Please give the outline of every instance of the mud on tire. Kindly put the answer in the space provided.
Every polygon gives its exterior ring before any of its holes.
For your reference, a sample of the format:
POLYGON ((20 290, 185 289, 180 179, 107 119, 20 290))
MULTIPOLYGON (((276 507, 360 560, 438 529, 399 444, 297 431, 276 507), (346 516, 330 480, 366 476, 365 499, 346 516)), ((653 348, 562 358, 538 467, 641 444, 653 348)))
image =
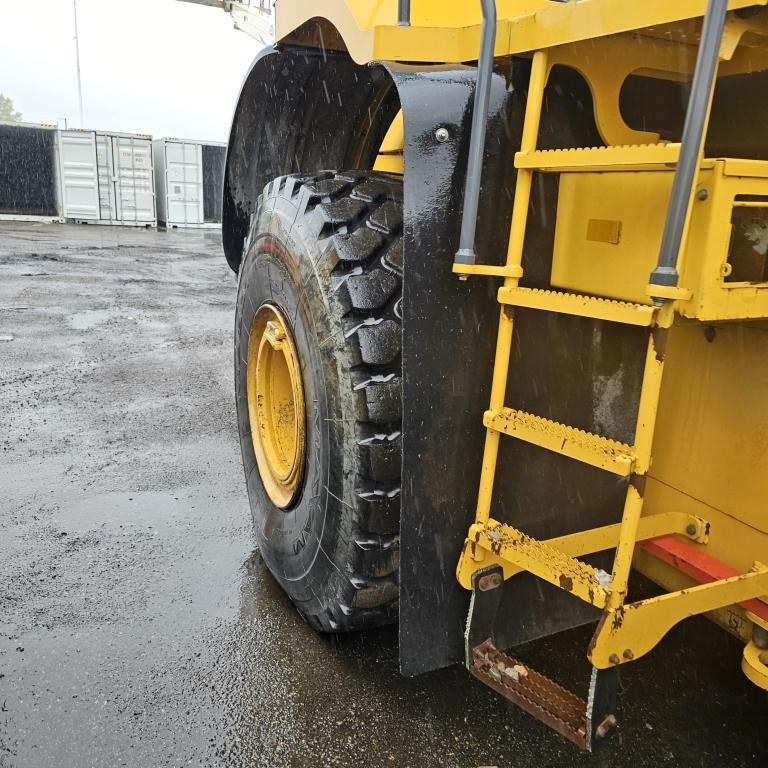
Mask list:
POLYGON ((264 189, 253 222, 239 276, 235 336, 235 386, 240 442, 257 542, 265 562, 307 621, 319 631, 346 631, 392 622, 397 618, 401 441, 401 366, 402 184, 398 179, 370 172, 327 172, 311 177, 294 175, 277 178, 264 189), (255 313, 265 301, 277 306, 287 320, 299 355, 306 406, 306 458, 302 488, 288 510, 275 507, 263 489, 255 461, 246 393, 248 336, 255 313))

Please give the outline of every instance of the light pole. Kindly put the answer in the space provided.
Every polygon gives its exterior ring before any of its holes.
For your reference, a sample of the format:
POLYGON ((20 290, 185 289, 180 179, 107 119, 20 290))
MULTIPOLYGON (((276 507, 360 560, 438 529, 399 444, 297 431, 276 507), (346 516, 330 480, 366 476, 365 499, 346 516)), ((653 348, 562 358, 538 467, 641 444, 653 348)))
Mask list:
POLYGON ((82 88, 81 77, 80 59, 77 12, 77 0, 73 0, 74 16, 76 57, 77 69, 77 81, 79 108, 80 129, 84 127, 83 106, 82 88))

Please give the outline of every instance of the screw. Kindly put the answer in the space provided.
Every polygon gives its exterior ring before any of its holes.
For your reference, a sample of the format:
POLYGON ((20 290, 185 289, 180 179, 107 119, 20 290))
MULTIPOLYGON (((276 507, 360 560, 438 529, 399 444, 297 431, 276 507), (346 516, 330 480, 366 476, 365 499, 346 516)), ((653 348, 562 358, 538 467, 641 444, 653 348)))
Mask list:
POLYGON ((500 574, 496 573, 494 574, 489 574, 481 577, 478 581, 478 588, 482 591, 487 591, 499 587, 502 583, 502 579, 500 574))
POLYGON ((701 201, 708 199, 709 194, 707 189, 705 188, 701 188, 696 194, 696 198, 701 201))
POLYGON ((634 653, 630 650, 632 649, 627 649, 623 652, 623 656, 626 660, 630 660, 630 661, 634 659, 634 653))
POLYGON ((447 142, 450 137, 448 130, 444 127, 439 127, 435 132, 435 137, 438 142, 443 143, 447 142))
POLYGON ((686 533, 690 536, 694 536, 697 532, 697 528, 695 524, 691 523, 687 525, 686 529, 686 533))
POLYGON ((620 659, 618 655, 614 653, 609 658, 609 662, 614 665, 618 665, 620 663, 620 659))

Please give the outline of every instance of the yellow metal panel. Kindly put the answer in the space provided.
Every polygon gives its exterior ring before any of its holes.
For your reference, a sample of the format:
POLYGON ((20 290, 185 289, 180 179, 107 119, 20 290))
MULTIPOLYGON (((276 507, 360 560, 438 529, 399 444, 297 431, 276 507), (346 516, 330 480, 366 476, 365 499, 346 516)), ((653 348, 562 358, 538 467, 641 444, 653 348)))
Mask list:
MULTIPOLYGON (((319 16, 327 18, 340 33, 352 57, 360 63, 381 60, 432 62, 456 62, 477 60, 480 45, 481 4, 459 0, 423 0, 412 3, 412 27, 397 27, 397 0, 325 0, 321 3, 309 3, 304 0, 281 0, 276 6, 276 36, 279 41, 306 22, 319 16)), ((620 0, 583 0, 579 2, 557 3, 546 0, 497 0, 497 19, 496 56, 528 52, 573 42, 670 23, 704 15, 705 0, 647 0, 641 3, 627 3, 620 0)), ((755 5, 755 0, 731 0, 728 8, 735 9, 755 5)))
POLYGON ((590 646, 588 657, 596 668, 607 668, 639 658, 649 652, 673 626, 686 618, 768 593, 768 567, 758 563, 752 571, 729 578, 625 605, 615 610, 606 611, 600 623, 590 646))
MULTIPOLYGON (((655 172, 640 170, 627 171, 617 164, 612 173, 576 172, 561 175, 551 283, 561 288, 638 303, 650 303, 648 279, 657 259, 674 172, 660 164, 655 172), (601 241, 589 236, 589 222, 594 220, 621 221, 621 235, 618 243, 601 241)), ((698 193, 693 203, 688 241, 679 264, 681 274, 680 289, 671 289, 670 299, 677 300, 678 311, 685 316, 707 321, 768 317, 768 282, 726 282, 734 206, 753 206, 756 211, 768 205, 768 162, 727 159, 703 162, 697 185, 698 193), (762 202, 739 202, 737 196, 757 196, 762 202)), ((744 241, 743 248, 753 248, 756 267, 766 261, 762 240, 768 221, 756 217, 754 246, 744 241)))
MULTIPOLYGON (((657 437, 653 450, 654 462, 650 475, 662 483, 750 525, 757 531, 768 532, 768 333, 764 327, 746 323, 717 325, 708 329, 698 324, 684 323, 671 329, 667 352, 667 378, 662 389, 657 437)), ((742 569, 750 559, 768 560, 768 540, 762 538, 763 552, 746 549, 741 556, 736 548, 722 559, 742 569)), ((737 547, 745 548, 744 532, 737 547)), ((722 537, 713 536, 712 547, 722 537)))
POLYGON ((671 189, 673 171, 647 172, 620 172, 611 173, 569 173, 561 175, 551 281, 555 286, 641 304, 652 303, 646 292, 649 276, 657 260, 664 221, 664 214, 671 189), (595 218, 622 221, 622 233, 620 243, 616 245, 587 239, 587 222, 595 218))
MULTIPOLYGON (((689 588, 697 584, 693 579, 674 567, 658 559, 641 549, 637 549, 634 556, 633 567, 648 578, 669 592, 689 588)), ((746 643, 752 638, 752 623, 747 617, 747 611, 738 604, 734 604, 708 612, 706 616, 725 630, 746 643)))

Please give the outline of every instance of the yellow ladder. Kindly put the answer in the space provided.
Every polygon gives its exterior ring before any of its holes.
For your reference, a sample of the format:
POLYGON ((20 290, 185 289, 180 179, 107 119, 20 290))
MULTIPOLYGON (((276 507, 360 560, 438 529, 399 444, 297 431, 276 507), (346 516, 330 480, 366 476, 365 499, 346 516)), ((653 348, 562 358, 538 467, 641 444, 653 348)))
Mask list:
MULTIPOLYGON (((594 569, 505 525, 503 536, 516 544, 505 548, 505 559, 602 607, 618 608, 624 600, 643 502, 644 477, 650 465, 652 443, 664 364, 664 344, 672 316, 672 303, 661 308, 562 292, 521 288, 519 284, 533 173, 538 170, 571 168, 575 170, 623 160, 628 163, 674 162, 678 146, 623 148, 620 155, 613 148, 540 152, 536 150, 544 91, 549 69, 546 51, 534 53, 520 151, 516 157, 517 176, 506 265, 500 272, 506 276, 497 296, 501 306, 489 410, 485 413, 484 424, 487 428, 475 521, 469 537, 483 533, 489 524, 500 437, 506 434, 630 479, 618 537, 618 543, 609 589, 595 581, 594 569), (515 307, 522 307, 650 328, 639 406, 635 442, 632 446, 504 406, 512 346, 515 307)), ((492 533, 503 534, 495 527, 492 533)))

